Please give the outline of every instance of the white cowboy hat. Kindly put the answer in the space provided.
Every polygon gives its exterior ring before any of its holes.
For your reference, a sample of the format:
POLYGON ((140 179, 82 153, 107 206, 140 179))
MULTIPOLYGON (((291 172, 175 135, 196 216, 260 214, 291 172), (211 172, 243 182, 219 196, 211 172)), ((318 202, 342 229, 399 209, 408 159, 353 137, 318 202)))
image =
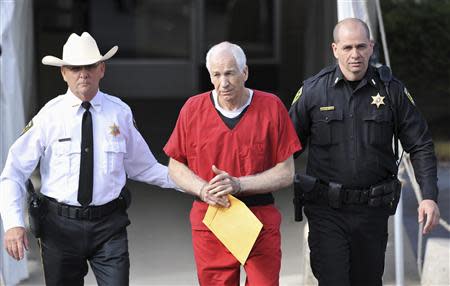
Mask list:
POLYGON ((90 65, 102 61, 104 61, 112 57, 118 50, 118 46, 115 46, 108 51, 104 56, 101 55, 95 40, 88 32, 82 32, 84 33, 80 36, 74 33, 72 33, 63 47, 63 55, 62 59, 52 56, 46 56, 42 59, 42 63, 46 65, 57 66, 79 66, 90 65))

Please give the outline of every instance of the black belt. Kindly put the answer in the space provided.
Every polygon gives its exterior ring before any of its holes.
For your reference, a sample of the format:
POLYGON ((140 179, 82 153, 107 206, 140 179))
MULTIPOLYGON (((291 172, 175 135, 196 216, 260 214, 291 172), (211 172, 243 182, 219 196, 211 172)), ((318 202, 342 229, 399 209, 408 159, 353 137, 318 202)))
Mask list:
POLYGON ((69 205, 57 202, 55 199, 45 196, 44 197, 47 204, 47 208, 48 212, 62 216, 68 218, 80 220, 93 220, 98 219, 111 214, 119 207, 119 199, 116 199, 110 202, 100 206, 94 206, 82 207, 69 205))
POLYGON ((274 203, 274 198, 272 194, 273 193, 265 193, 263 194, 259 194, 247 196, 242 196, 236 197, 240 200, 247 206, 249 207, 256 206, 262 206, 272 204, 274 203))
MULTIPOLYGON (((247 196, 243 196, 235 197, 238 199, 242 201, 247 207, 260 206, 269 205, 274 203, 274 198, 272 194, 273 193, 266 193, 262 194, 259 194, 247 196)), ((196 197, 195 200, 199 201, 203 201, 200 198, 196 197)))
POLYGON ((350 204, 367 204, 369 197, 369 189, 343 189, 343 197, 342 199, 343 203, 350 204))
MULTIPOLYGON (((339 196, 339 201, 344 204, 368 204, 370 189, 349 189, 341 188, 339 196)), ((329 185, 320 182, 318 188, 318 192, 313 192, 305 194, 306 201, 312 201, 327 204, 329 203, 329 189, 330 189, 329 185)))

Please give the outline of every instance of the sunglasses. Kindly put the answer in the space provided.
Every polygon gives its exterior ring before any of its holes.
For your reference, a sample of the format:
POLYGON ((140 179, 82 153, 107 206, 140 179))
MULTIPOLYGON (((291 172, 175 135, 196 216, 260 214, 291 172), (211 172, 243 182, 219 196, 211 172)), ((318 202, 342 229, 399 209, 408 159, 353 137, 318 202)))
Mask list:
POLYGON ((68 69, 73 72, 78 72, 82 70, 83 69, 85 69, 89 71, 93 70, 99 66, 100 64, 100 62, 95 63, 90 65, 76 66, 64 66, 68 69))

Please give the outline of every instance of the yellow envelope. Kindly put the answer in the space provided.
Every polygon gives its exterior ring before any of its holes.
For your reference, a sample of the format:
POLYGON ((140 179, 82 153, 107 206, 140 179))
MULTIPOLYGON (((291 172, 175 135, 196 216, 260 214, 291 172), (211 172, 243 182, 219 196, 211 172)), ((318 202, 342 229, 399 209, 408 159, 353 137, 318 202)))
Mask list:
POLYGON ((242 265, 244 265, 253 246, 263 226, 259 220, 244 203, 233 196, 229 195, 231 206, 228 208, 209 206, 204 218, 203 222, 216 236, 234 256, 242 265))

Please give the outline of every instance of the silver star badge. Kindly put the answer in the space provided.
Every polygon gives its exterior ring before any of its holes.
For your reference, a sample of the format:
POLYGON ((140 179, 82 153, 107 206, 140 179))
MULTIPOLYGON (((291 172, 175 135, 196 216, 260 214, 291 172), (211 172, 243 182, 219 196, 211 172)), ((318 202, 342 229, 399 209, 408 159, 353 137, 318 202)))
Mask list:
POLYGON ((373 100, 371 103, 372 104, 376 105, 378 109, 381 106, 379 105, 383 105, 385 104, 384 101, 385 96, 384 98, 384 96, 380 96, 379 92, 376 96, 371 96, 373 100))

